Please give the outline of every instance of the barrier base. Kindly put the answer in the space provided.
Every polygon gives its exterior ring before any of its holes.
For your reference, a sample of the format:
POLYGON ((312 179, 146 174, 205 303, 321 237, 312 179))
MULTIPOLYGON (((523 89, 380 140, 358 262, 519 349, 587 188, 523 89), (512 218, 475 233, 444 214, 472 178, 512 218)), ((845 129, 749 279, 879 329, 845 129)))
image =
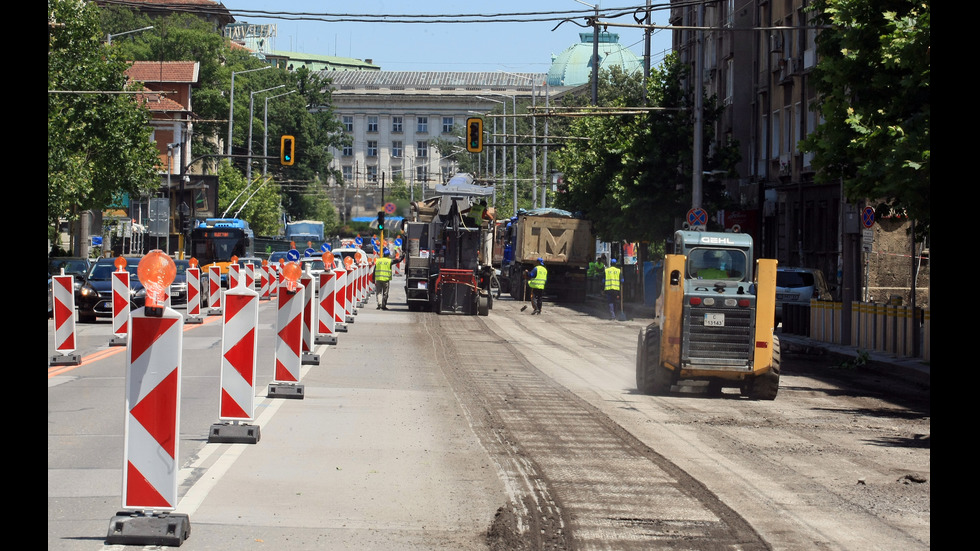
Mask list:
POLYGON ((118 336, 118 335, 111 338, 109 342, 109 346, 127 346, 128 336, 118 336))
POLYGON ((354 323, 354 318, 352 315, 348 315, 345 319, 345 323, 350 324, 354 323))
POLYGON ((304 399, 304 385, 291 383, 271 383, 268 388, 267 398, 279 398, 300 399, 304 399))
POLYGON ((70 354, 66 355, 54 356, 50 358, 49 365, 80 365, 80 355, 76 354, 70 354))
POLYGON ((337 344, 338 340, 336 335, 322 335, 315 337, 314 344, 326 344, 330 345, 333 344, 337 344))
POLYGON ((319 355, 309 352, 302 352, 301 365, 319 365, 320 361, 319 355))
POLYGON ((223 313, 223 309, 221 308, 209 308, 208 310, 208 314, 209 316, 214 315, 222 315, 223 313))
POLYGON ((339 324, 335 326, 335 331, 338 332, 348 332, 348 327, 344 324, 339 324))
POLYGON ((209 443, 239 443, 254 444, 258 442, 260 438, 260 431, 259 426, 255 425, 224 423, 212 424, 209 433, 209 443))
POLYGON ((184 320, 186 324, 202 324, 204 320, 200 317, 196 316, 186 316, 184 320))
POLYGON ((105 544, 110 545, 153 545, 179 547, 190 534, 189 516, 185 514, 169 513, 157 513, 129 512, 123 511, 117 513, 111 520, 105 544))

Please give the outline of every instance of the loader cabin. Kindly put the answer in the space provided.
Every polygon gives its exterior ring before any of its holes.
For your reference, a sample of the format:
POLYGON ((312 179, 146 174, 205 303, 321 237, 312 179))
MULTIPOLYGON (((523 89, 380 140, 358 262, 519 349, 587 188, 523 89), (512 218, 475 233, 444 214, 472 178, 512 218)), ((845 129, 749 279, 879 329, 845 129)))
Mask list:
POLYGON ((696 231, 677 231, 675 235, 675 254, 684 255, 687 259, 685 270, 687 279, 740 282, 752 282, 751 266, 752 238, 746 234, 731 233, 719 234, 708 234, 696 231))

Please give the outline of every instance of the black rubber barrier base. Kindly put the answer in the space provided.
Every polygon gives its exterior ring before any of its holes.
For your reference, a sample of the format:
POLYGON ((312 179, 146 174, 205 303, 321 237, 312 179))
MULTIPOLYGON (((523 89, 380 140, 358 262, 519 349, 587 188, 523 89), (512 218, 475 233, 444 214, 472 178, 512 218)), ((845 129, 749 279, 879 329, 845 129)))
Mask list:
POLYGON ((303 399, 304 397, 304 386, 299 384, 285 383, 273 383, 269 385, 268 389, 267 398, 274 398, 303 399))
POLYGON ((131 512, 123 511, 117 513, 111 520, 105 544, 110 545, 153 545, 179 547, 190 534, 190 524, 188 515, 171 513, 156 513, 146 514, 142 512, 131 512))
POLYGON ((224 423, 211 425, 208 442, 211 443, 239 443, 254 444, 258 442, 260 438, 260 431, 259 426, 255 425, 224 423))
POLYGON ((309 352, 302 352, 301 365, 319 365, 320 361, 320 356, 309 352))
POLYGON ((333 345, 337 344, 338 340, 336 335, 322 335, 315 337, 314 344, 322 344, 333 345))

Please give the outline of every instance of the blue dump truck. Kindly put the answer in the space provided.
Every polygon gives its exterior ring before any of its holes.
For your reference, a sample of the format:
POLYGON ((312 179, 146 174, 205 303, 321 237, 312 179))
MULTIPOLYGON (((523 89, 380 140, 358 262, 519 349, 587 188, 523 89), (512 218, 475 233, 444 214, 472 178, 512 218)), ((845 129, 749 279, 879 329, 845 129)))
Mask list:
POLYGON ((313 249, 319 249, 324 241, 324 225, 322 221, 304 220, 286 223, 286 242, 293 241, 301 252, 306 249, 310 242, 313 249))
POLYGON ((777 261, 773 259, 753 259, 753 240, 748 234, 722 232, 678 231, 674 235, 673 254, 665 254, 659 297, 656 302, 654 321, 639 332, 636 359, 636 382, 638 390, 645 394, 666 394, 674 386, 686 381, 706 383, 708 394, 720 394, 723 387, 739 387, 741 395, 752 399, 773 400, 777 396, 781 361, 778 337, 774 335, 775 291, 777 261))

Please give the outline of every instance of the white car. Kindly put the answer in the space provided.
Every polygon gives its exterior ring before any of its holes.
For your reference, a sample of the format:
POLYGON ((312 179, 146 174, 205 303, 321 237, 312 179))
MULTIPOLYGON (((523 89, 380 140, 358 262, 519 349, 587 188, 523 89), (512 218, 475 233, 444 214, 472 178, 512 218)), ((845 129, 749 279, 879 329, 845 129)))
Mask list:
POLYGON ((809 305, 811 299, 822 300, 834 300, 831 293, 833 288, 829 286, 822 271, 810 268, 790 267, 778 266, 777 270, 776 287, 775 323, 779 324, 782 319, 782 308, 784 304, 794 304, 809 305))

